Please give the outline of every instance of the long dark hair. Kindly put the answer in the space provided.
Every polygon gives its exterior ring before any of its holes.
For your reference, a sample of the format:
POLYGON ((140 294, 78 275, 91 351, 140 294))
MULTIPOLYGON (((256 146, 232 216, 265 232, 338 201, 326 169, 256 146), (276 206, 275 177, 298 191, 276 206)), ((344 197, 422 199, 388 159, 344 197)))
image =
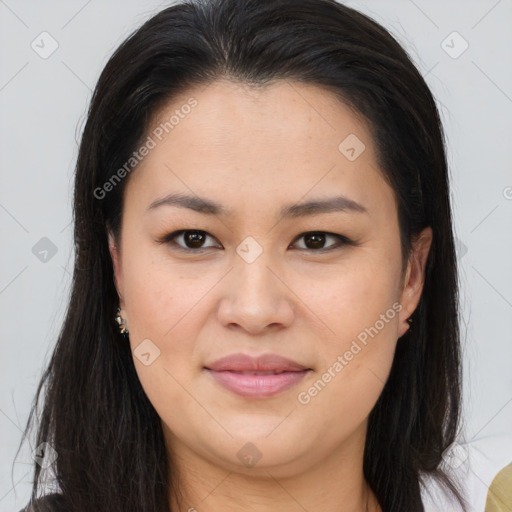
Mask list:
MULTIPOLYGON (((175 482, 167 456, 160 419, 140 385, 129 348, 113 320, 118 302, 107 238, 107 228, 119 239, 124 185, 130 177, 120 181, 102 198, 95 192, 111 179, 146 137, 150 121, 160 107, 190 86, 210 83, 221 78, 257 85, 280 79, 296 80, 325 88, 367 119, 374 139, 383 176, 393 188, 398 210, 403 260, 406 264, 414 238, 425 226, 432 226, 433 242, 427 263, 425 285, 409 331, 399 340, 389 380, 370 415, 364 457, 364 474, 385 512, 422 512, 421 487, 425 475, 439 481, 465 506, 457 485, 439 463, 458 433, 460 409, 460 344, 457 276, 444 134, 436 103, 429 88, 404 49, 384 28, 368 17, 333 0, 189 0, 162 10, 125 40, 106 64, 93 94, 79 150, 74 191, 74 230, 75 260, 71 296, 57 344, 40 383, 27 424, 26 434, 36 416, 39 421, 36 445, 47 441, 59 455, 51 469, 66 505, 72 511, 160 512, 169 509, 169 486, 175 482), (40 414, 38 404, 44 388, 44 405, 40 414)), ((41 496, 42 468, 35 463, 31 503, 41 496)))

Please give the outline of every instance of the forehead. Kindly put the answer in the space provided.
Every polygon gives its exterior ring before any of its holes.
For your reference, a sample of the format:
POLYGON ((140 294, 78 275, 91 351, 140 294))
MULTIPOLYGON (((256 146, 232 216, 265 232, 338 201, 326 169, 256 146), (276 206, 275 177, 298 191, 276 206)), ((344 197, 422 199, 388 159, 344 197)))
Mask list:
POLYGON ((254 86, 226 81, 219 81, 189 89, 174 98, 156 112, 149 124, 147 134, 156 144, 138 166, 130 181, 139 182, 143 179, 153 201, 167 192, 193 192, 206 197, 223 196, 234 205, 244 199, 255 198, 267 205, 270 196, 282 203, 299 200, 307 195, 318 197, 337 192, 362 203, 385 204, 386 200, 394 202, 392 192, 383 179, 376 162, 375 146, 366 122, 328 90, 310 84, 281 80, 262 86, 254 86))
POLYGON ((325 146, 329 153, 337 155, 340 137, 353 134, 364 140, 369 150, 373 150, 369 132, 363 118, 329 91, 314 85, 286 80, 278 80, 261 85, 256 85, 220 80, 204 86, 196 86, 175 97, 156 113, 150 124, 155 127, 163 125, 182 110, 189 112, 174 119, 175 124, 172 128, 173 137, 177 143, 181 135, 191 140, 196 147, 220 144, 234 149, 241 148, 250 153, 251 147, 257 147, 261 143, 267 144, 266 149, 277 147, 284 153, 289 151, 300 155, 305 149, 291 143, 308 140, 312 144, 325 146), (207 141, 193 135, 198 132, 209 137, 207 141), (193 99, 196 104, 192 110, 185 107, 193 99))

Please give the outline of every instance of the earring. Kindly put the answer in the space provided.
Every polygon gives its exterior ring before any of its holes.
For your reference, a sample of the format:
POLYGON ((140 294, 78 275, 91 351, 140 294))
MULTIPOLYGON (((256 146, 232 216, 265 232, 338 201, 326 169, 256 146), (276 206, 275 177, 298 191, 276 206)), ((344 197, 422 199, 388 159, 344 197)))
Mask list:
POLYGON ((130 333, 126 327, 126 323, 125 319, 122 318, 120 314, 120 307, 118 307, 117 310, 117 314, 114 320, 118 323, 120 332, 121 334, 126 335, 130 333))
POLYGON ((408 323, 411 324, 412 324, 413 320, 412 317, 409 317, 407 320, 408 323))

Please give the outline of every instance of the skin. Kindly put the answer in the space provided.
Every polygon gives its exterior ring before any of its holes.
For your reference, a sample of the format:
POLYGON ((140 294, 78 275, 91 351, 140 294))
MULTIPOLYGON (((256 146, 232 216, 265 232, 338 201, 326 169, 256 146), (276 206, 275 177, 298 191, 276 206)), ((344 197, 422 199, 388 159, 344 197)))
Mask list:
POLYGON ((432 239, 432 228, 426 228, 415 244, 403 275, 397 210, 394 195, 378 168, 374 142, 364 121, 330 93, 315 86, 281 80, 259 89, 220 80, 205 87, 190 88, 159 111, 150 126, 164 122, 192 96, 199 103, 143 160, 127 181, 120 244, 109 238, 122 316, 126 320, 132 351, 148 338, 161 353, 149 366, 134 356, 134 363, 143 388, 160 417, 175 478, 179 474, 182 498, 170 491, 172 510, 223 511, 339 511, 357 511, 381 509, 363 478, 362 464, 368 417, 388 377, 397 341, 408 329, 407 319, 417 306, 423 288, 426 262, 432 239), (243 398, 219 386, 202 367, 236 351, 250 354, 277 353, 313 369, 298 385, 268 399, 243 398), (401 308, 368 342, 307 404, 299 403, 298 394, 309 389, 366 328, 371 326, 397 302, 401 308), (348 211, 316 214, 300 218, 278 219, 280 207, 341 194, 365 206, 367 213, 348 211), (230 216, 204 214, 167 204, 147 211, 151 202, 176 192, 211 199, 234 211, 230 216), (338 145, 351 133, 365 143, 365 149, 353 162, 340 152, 338 145), (156 240, 178 230, 203 230, 209 235, 197 245, 181 235, 164 245, 156 240), (250 235, 264 251, 250 264, 235 249, 250 235), (300 235, 311 231, 341 234, 358 243, 338 246, 336 237, 327 236, 323 245, 300 235), (248 441, 256 446, 262 458, 250 468, 236 456, 248 441), (319 248, 334 248, 320 254, 319 248))

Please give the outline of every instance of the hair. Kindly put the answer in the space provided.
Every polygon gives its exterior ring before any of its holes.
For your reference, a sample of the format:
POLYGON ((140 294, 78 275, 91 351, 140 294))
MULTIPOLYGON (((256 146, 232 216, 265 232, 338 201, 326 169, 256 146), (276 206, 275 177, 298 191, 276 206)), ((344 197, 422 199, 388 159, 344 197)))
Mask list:
MULTIPOLYGON (((457 277, 444 132, 434 97, 406 51, 388 31, 366 15, 332 0, 186 0, 158 12, 133 33, 115 51, 103 69, 91 100, 77 158, 74 194, 74 239, 75 257, 70 298, 54 351, 39 383, 25 431, 38 419, 37 444, 49 442, 59 455, 51 468, 63 501, 72 511, 123 511, 152 512, 170 510, 169 488, 177 482, 165 447, 161 421, 138 380, 130 348, 114 321, 119 300, 108 245, 109 230, 119 242, 126 177, 100 199, 94 191, 109 181, 143 141, 158 110, 188 88, 224 79, 260 87, 277 80, 291 80, 318 86, 331 93, 367 121, 376 146, 379 168, 395 194, 404 268, 416 236, 428 225, 433 229, 433 240, 426 266, 424 288, 409 331, 398 340, 390 375, 369 418, 363 465, 365 477, 385 512, 423 512, 421 492, 425 477, 434 479, 466 509, 458 484, 442 465, 443 455, 459 434, 461 398, 461 368, 457 277), (44 388, 44 405, 38 410, 44 388)), ((30 503, 36 507, 44 472, 36 463, 30 503)))

